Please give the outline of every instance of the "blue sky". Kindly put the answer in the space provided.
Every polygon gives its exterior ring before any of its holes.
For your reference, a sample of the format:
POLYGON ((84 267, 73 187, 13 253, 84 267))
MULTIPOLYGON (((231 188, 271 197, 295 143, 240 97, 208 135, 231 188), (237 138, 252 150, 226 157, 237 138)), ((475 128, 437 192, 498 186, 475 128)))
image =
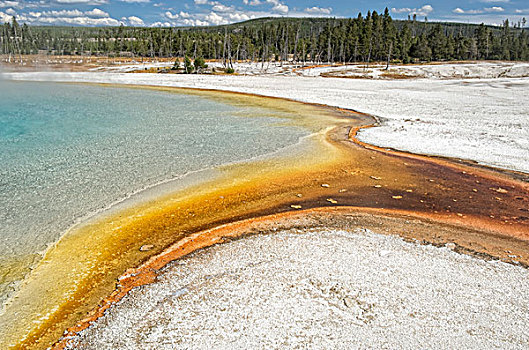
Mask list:
POLYGON ((230 23, 265 16, 309 16, 354 17, 360 12, 364 14, 369 10, 376 10, 382 12, 385 7, 389 8, 393 17, 404 19, 409 15, 416 14, 421 21, 426 15, 429 21, 452 21, 470 23, 500 24, 505 18, 518 22, 524 17, 529 18, 529 0, 479 0, 459 1, 455 0, 437 1, 424 1, 404 0, 391 2, 374 0, 239 0, 25 0, 0 0, 0 22, 9 21, 13 15, 20 22, 31 24, 89 25, 93 26, 108 25, 163 26, 212 25, 230 23))

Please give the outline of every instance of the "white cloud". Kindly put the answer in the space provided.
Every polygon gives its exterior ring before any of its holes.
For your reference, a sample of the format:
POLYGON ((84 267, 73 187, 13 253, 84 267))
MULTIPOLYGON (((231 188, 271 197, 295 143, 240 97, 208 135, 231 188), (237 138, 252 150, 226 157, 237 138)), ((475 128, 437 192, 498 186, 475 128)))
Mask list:
POLYGON ((485 8, 484 11, 487 12, 503 12, 505 11, 504 8, 497 6, 493 6, 495 7, 485 8))
POLYGON ((120 0, 120 1, 128 3, 148 3, 151 1, 149 0, 120 0))
POLYGON ((180 17, 179 15, 175 13, 176 14, 172 14, 170 11, 166 11, 164 15, 169 19, 174 20, 174 19, 178 19, 180 17))
POLYGON ((110 17, 108 13, 97 8, 92 9, 94 10, 86 11, 85 14, 92 17, 110 17))
POLYGON ((226 6, 222 4, 218 3, 219 4, 215 4, 212 8, 213 11, 218 12, 231 12, 235 10, 232 6, 226 6))
POLYGON ((50 11, 36 12, 42 16, 47 17, 79 17, 83 16, 83 12, 79 10, 75 9, 73 10, 62 10, 58 11, 52 10, 54 11, 50 11))
POLYGON ((12 17, 12 16, 9 15, 4 12, 0 11, 0 23, 6 23, 11 21, 12 17))
MULTIPOLYGON (((168 8, 165 12, 161 13, 163 19, 153 24, 157 26, 165 26, 169 24, 172 26, 199 26, 220 25, 229 23, 246 21, 257 17, 276 16, 279 14, 271 11, 267 12, 242 11, 235 6, 227 6, 218 1, 200 0, 194 0, 195 4, 209 7, 208 11, 200 10, 193 12, 189 12, 181 11, 177 13, 174 8, 168 8)), ((274 6, 283 4, 279 0, 264 0, 263 4, 271 1, 270 4, 274 6)), ((252 0, 248 0, 249 4, 252 0)))
POLYGON ((186 26, 208 26, 211 24, 207 22, 199 19, 191 19, 187 18, 179 21, 178 24, 186 26))
POLYGON ((159 22, 155 22, 150 25, 152 27, 169 27, 173 25, 173 23, 166 22, 162 22, 158 21, 159 22))
POLYGON ((434 11, 433 7, 430 5, 425 5, 420 8, 392 8, 391 11, 392 12, 397 14, 406 13, 410 15, 427 16, 432 12, 434 11))
POLYGON ((273 5, 272 10, 274 12, 276 12, 282 14, 287 14, 289 11, 289 7, 280 1, 278 0, 266 0, 266 3, 271 4, 273 5))
POLYGON ((312 14, 329 14, 332 12, 332 8, 324 8, 318 7, 314 6, 316 7, 306 8, 304 11, 304 12, 312 14))
MULTIPOLYGON (((69 9, 40 11, 30 11, 26 13, 21 13, 17 14, 10 11, 20 23, 25 23, 35 25, 63 25, 96 26, 116 26, 122 23, 117 19, 110 17, 108 13, 98 8, 91 9, 93 10, 82 11, 78 9, 69 9)), ((0 12, 0 22, 4 20, 8 13, 0 12)), ((10 21, 12 16, 9 16, 10 21)))
POLYGON ((109 17, 107 18, 92 18, 84 16, 80 17, 39 17, 34 21, 29 20, 30 22, 34 22, 36 24, 56 24, 71 25, 94 26, 116 26, 120 24, 118 20, 109 17))
MULTIPOLYGON (((184 12, 180 11, 178 19, 176 16, 170 17, 164 14, 164 17, 169 19, 176 25, 194 26, 217 25, 244 21, 258 17, 275 16, 285 16, 289 14, 289 7, 285 4, 283 0, 242 0, 243 4, 249 6, 268 5, 268 11, 248 11, 242 10, 237 6, 214 0, 193 0, 194 4, 198 6, 209 7, 208 12, 201 10, 195 13, 184 12)), ((314 13, 318 12, 318 14, 330 12, 333 9, 315 8, 314 13)), ((173 12, 175 9, 167 9, 173 12)))
POLYGON ((489 7, 491 8, 478 9, 464 10, 460 8, 455 8, 452 12, 456 14, 469 14, 471 15, 489 13, 500 13, 505 11, 504 8, 500 7, 489 7))
POLYGON ((96 5, 107 4, 108 2, 108 0, 56 0, 57 3, 62 4, 77 4, 96 5))
POLYGON ((230 13, 229 16, 230 21, 237 22, 246 21, 252 18, 248 15, 244 13, 230 13))
POLYGON ((210 14, 205 17, 206 21, 212 24, 217 25, 224 24, 228 22, 221 16, 214 12, 211 12, 210 14))
POLYGON ((19 9, 23 8, 23 6, 20 2, 16 1, 0 1, 0 8, 15 8, 19 9))
POLYGON ((135 26, 144 26, 144 21, 140 18, 135 16, 131 16, 127 18, 130 25, 135 26))

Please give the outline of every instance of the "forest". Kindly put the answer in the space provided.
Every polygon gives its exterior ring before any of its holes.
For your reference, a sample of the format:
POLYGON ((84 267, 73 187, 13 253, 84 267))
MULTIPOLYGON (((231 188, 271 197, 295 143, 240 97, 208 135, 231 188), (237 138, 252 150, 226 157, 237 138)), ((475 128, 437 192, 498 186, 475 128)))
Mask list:
POLYGON ((223 60, 228 63, 240 60, 265 61, 326 62, 362 62, 381 61, 406 63, 424 61, 471 60, 529 60, 529 36, 525 28, 526 20, 513 24, 507 20, 500 26, 419 21, 414 16, 404 20, 393 20, 387 8, 380 14, 375 11, 352 18, 263 18, 225 26, 159 28, 137 27, 64 27, 19 25, 16 20, 0 25, 0 54, 10 55, 44 54, 143 57, 185 57, 223 60))

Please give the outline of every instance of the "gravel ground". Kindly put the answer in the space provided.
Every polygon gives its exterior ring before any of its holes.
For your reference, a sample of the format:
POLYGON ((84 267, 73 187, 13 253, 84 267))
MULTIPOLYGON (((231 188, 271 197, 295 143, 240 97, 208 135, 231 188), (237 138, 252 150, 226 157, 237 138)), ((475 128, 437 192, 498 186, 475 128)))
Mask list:
POLYGON ((146 349, 305 348, 309 349, 394 348, 479 348, 526 349, 529 343, 529 271, 523 268, 499 262, 486 261, 453 252, 449 249, 408 243, 396 236, 379 235, 367 230, 345 231, 319 229, 306 232, 290 230, 271 235, 250 237, 200 251, 167 266, 157 283, 136 289, 76 339, 81 349, 146 349))

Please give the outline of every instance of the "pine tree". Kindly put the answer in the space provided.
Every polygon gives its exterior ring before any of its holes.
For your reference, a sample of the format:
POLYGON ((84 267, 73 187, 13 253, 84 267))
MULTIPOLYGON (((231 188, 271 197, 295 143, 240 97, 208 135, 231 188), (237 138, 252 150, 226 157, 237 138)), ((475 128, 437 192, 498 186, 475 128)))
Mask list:
POLYGON ((193 73, 194 69, 194 67, 192 63, 190 58, 187 56, 185 56, 184 61, 184 71, 186 74, 190 74, 193 73))
POLYGON ((208 66, 202 57, 197 57, 194 61, 194 68, 196 73, 202 73, 203 69, 207 68, 208 66))
POLYGON ((429 44, 431 49, 432 55, 432 60, 441 60, 446 57, 446 48, 447 44, 446 41, 446 37, 443 32, 442 28, 440 24, 436 24, 433 29, 429 36, 429 44))

